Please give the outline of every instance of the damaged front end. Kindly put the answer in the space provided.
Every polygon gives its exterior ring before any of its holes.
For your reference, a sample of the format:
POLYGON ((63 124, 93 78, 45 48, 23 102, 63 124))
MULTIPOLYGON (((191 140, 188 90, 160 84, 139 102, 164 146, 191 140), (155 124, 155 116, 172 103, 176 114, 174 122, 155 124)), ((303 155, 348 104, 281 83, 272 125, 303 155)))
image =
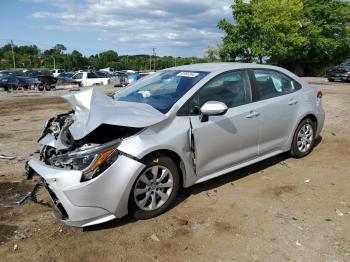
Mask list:
POLYGON ((166 116, 147 104, 117 101, 94 89, 87 89, 77 93, 70 93, 62 97, 71 105, 73 110, 67 113, 58 115, 50 119, 46 124, 43 132, 38 142, 43 146, 40 152, 40 157, 43 162, 50 164, 49 159, 56 156, 70 152, 83 150, 94 146, 98 146, 109 142, 113 140, 124 139, 139 132, 144 128, 164 120, 166 116))
POLYGON ((144 166, 138 159, 118 150, 119 146, 123 140, 140 132, 146 127, 164 120, 165 116, 150 106, 144 104, 115 101, 94 89, 88 89, 78 93, 69 94, 63 97, 71 104, 73 110, 56 116, 47 121, 43 133, 38 141, 42 146, 40 152, 40 160, 31 159, 28 163, 26 169, 27 178, 31 179, 34 175, 38 175, 47 189, 53 201, 53 206, 56 216, 69 225, 78 226, 85 226, 95 224, 126 215, 128 211, 128 195, 133 182, 144 166))

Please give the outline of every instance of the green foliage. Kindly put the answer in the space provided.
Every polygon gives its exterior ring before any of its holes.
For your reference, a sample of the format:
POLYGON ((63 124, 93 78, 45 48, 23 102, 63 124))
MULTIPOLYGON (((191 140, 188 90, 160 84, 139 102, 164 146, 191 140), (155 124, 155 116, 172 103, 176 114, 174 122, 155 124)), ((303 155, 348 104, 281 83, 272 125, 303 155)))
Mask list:
POLYGON ((211 62, 218 61, 218 56, 219 52, 218 52, 219 50, 218 49, 214 47, 208 46, 208 48, 205 53, 206 53, 207 59, 211 62))
MULTIPOLYGON (((113 50, 108 50, 95 55, 88 57, 83 56, 79 51, 75 50, 70 53, 66 53, 66 47, 61 44, 57 44, 52 48, 41 52, 38 47, 34 45, 28 46, 14 46, 14 50, 17 68, 45 68, 52 69, 55 61, 56 68, 64 69, 67 71, 77 70, 86 67, 98 69, 109 67, 118 70, 132 69, 138 71, 169 68, 170 67, 194 63, 203 63, 211 61, 213 60, 210 58, 194 58, 196 57, 185 58, 168 56, 160 57, 151 57, 147 55, 118 56, 117 52, 113 50)), ((0 48, 0 69, 10 69, 13 67, 11 45, 7 44, 0 48)))
POLYGON ((232 6, 232 12, 235 23, 233 24, 224 19, 219 22, 218 27, 225 31, 226 35, 223 39, 223 44, 219 51, 220 56, 227 60, 238 60, 246 62, 267 62, 288 68, 300 74, 306 74, 313 75, 323 71, 327 67, 338 63, 350 57, 350 3, 339 0, 253 0, 249 1, 235 0, 232 6))

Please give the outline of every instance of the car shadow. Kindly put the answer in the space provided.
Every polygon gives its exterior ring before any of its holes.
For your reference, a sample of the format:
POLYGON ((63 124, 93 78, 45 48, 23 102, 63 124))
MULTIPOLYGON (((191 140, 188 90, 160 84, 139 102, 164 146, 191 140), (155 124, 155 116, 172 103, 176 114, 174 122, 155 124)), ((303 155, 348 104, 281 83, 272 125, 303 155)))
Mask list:
MULTIPOLYGON (((181 188, 175 201, 172 207, 173 208, 183 202, 189 197, 203 192, 203 191, 207 191, 212 190, 226 184, 234 182, 247 176, 254 175, 270 167, 279 164, 287 167, 285 160, 291 158, 288 152, 267 159, 257 163, 237 170, 218 177, 192 186, 188 188, 181 188)), ((114 228, 133 223, 137 221, 137 220, 128 215, 122 218, 112 220, 104 223, 83 228, 83 231, 93 231, 114 228)), ((315 148, 322 142, 322 138, 321 136, 315 140, 315 148)))

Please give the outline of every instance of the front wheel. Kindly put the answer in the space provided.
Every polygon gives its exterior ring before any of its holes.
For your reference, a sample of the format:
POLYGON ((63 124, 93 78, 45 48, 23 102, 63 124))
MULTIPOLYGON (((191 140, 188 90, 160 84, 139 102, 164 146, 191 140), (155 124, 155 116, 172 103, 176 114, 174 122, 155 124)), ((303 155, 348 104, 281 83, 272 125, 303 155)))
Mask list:
POLYGON ((130 214, 137 219, 148 219, 159 215, 168 210, 175 199, 177 195, 179 187, 179 177, 178 170, 172 159, 163 155, 156 155, 146 159, 145 162, 146 167, 137 178, 130 193, 129 204, 130 202, 130 214))
POLYGON ((315 124, 312 120, 307 118, 302 121, 298 126, 295 132, 291 148, 291 154, 293 157, 300 158, 304 157, 307 155, 313 150, 315 137, 315 124))

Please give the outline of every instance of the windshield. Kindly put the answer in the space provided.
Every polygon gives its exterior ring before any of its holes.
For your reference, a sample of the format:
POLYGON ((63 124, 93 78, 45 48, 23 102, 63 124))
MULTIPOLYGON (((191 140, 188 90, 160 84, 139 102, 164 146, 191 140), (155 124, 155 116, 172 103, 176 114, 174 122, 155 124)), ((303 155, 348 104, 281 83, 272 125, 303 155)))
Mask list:
POLYGON ((173 105, 189 90, 206 75, 209 73, 205 72, 183 71, 180 70, 164 70, 151 75, 138 81, 131 85, 129 87, 118 92, 113 95, 113 99, 120 101, 136 102, 141 103, 145 103, 150 105, 161 112, 164 113, 168 112, 173 105))

